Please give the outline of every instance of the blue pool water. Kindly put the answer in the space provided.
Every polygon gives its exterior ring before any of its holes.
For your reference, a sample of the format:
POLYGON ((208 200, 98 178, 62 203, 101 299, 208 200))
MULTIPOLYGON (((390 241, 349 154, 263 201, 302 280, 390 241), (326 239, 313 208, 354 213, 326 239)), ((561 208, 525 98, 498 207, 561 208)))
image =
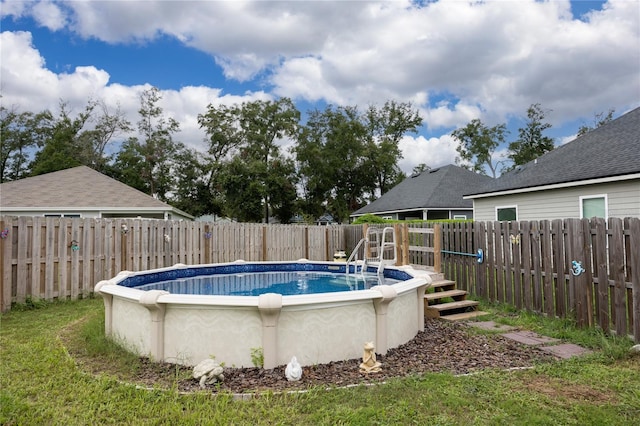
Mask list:
MULTIPOLYGON (((188 277, 150 283, 134 287, 140 290, 164 290, 174 294, 220 295, 241 296, 256 296, 267 293, 275 293, 283 295, 297 295, 360 290, 368 289, 381 283, 376 274, 367 274, 363 277, 359 274, 350 274, 315 271, 280 271, 278 272, 267 272, 222 274, 188 277)), ((393 284, 401 280, 386 277, 383 278, 384 284, 393 284)))

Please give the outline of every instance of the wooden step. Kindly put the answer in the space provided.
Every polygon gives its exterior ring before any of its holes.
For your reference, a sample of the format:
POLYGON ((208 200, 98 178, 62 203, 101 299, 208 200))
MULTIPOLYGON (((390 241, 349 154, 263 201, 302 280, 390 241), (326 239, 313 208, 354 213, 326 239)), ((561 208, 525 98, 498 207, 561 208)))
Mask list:
POLYGON ((479 301, 469 300, 461 300, 463 301, 458 301, 446 303, 431 305, 429 307, 430 311, 432 309, 440 312, 444 311, 453 310, 464 309, 475 306, 479 305, 479 301))
POLYGON ((466 312, 448 315, 440 316, 441 319, 451 321, 459 321, 477 317, 479 316, 488 315, 489 313, 490 312, 478 311, 468 311, 470 312, 466 312))
POLYGON ((425 294, 425 299, 429 301, 433 301, 441 299, 450 297, 458 301, 466 299, 467 292, 463 290, 454 289, 454 290, 439 291, 432 293, 425 294))
POLYGON ((427 288, 431 288, 433 289, 437 292, 438 291, 443 291, 452 290, 456 289, 456 283, 455 281, 447 280, 439 280, 431 283, 431 285, 427 288))
POLYGON ((472 300, 466 300, 430 305, 428 305, 428 300, 425 300, 425 305, 424 315, 429 318, 439 318, 448 315, 461 313, 472 310, 476 310, 476 308, 479 304, 479 302, 472 300))

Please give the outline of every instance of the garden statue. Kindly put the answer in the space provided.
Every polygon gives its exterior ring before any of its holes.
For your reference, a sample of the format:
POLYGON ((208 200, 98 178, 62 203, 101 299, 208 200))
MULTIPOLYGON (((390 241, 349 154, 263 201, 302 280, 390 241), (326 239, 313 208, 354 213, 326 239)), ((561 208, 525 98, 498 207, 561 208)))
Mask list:
POLYGON ((373 342, 368 342, 364 344, 363 361, 360 365, 360 372, 368 374, 369 373, 375 373, 381 371, 381 363, 376 360, 373 342))
POLYGON ((288 381, 297 381, 301 379, 302 375, 302 368, 298 362, 297 363, 297 359, 294 355, 291 360, 287 365, 285 369, 285 375, 288 381))
POLYGON ((193 372, 193 377, 200 380, 200 387, 204 388, 206 384, 211 384, 215 383, 224 379, 223 372, 223 367, 218 364, 215 360, 211 359, 205 359, 195 366, 193 372))

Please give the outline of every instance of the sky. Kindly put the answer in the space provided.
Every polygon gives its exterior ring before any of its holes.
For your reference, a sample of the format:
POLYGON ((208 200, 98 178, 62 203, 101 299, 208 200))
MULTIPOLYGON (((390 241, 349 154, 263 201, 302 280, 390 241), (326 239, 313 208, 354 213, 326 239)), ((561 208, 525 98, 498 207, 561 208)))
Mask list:
MULTIPOLYGON (((450 132, 478 118, 490 126, 505 123, 510 131, 508 142, 517 139, 517 129, 525 125, 527 107, 540 103, 552 128, 545 134, 554 138, 557 146, 573 139, 580 125, 593 125, 595 115, 615 109, 614 118, 640 105, 640 0, 578 1, 491 0, 381 1, 36 1, 2 0, 0 7, 0 101, 5 108, 37 112, 47 109, 57 114, 62 99, 75 114, 82 111, 90 99, 104 101, 112 110, 119 106, 133 124, 138 121, 139 93, 154 86, 161 89, 163 113, 178 120, 182 128, 174 139, 199 150, 206 149, 205 133, 197 125, 197 115, 206 112, 208 105, 231 105, 247 101, 291 98, 302 113, 328 106, 357 106, 362 112, 370 105, 382 106, 385 101, 411 102, 425 122, 417 134, 407 134, 399 144, 404 156, 399 165, 407 175, 420 163, 434 168, 455 162, 457 144, 450 132)), ((496 151, 496 159, 506 154, 506 146, 496 151)), ((285 152, 292 141, 279 141, 285 152)))

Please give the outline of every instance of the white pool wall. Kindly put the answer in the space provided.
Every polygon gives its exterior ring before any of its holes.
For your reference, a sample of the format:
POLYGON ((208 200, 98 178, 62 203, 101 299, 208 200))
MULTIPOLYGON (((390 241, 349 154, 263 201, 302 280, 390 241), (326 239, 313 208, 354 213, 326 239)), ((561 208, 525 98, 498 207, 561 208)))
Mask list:
MULTIPOLYGON (((431 280, 429 272, 406 267, 390 267, 409 273, 413 278, 391 286, 383 285, 368 290, 289 296, 271 294, 259 296, 224 296, 176 295, 157 290, 143 291, 118 285, 121 280, 136 274, 124 271, 109 281, 102 281, 96 285, 96 293, 103 295, 105 306, 105 332, 136 354, 156 360, 194 366, 204 359, 212 357, 230 367, 254 367, 253 351, 262 349, 264 356, 264 368, 273 368, 287 363, 294 355, 303 366, 362 357, 363 344, 373 340, 377 353, 381 354, 410 340, 424 328, 424 293, 431 280)), ((186 267, 178 265, 153 271, 157 272, 186 267)), ((297 262, 251 262, 291 264, 297 262)), ((332 262, 311 262, 315 264, 335 264, 332 262)))

